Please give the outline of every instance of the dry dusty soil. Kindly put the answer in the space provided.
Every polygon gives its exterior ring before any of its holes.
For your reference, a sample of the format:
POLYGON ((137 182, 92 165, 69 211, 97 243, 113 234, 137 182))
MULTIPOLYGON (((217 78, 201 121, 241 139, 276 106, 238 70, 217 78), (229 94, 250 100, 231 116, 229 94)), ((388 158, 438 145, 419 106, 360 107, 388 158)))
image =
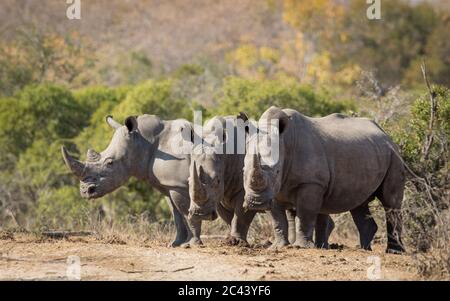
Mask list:
POLYGON ((160 243, 128 244, 100 241, 93 238, 68 238, 60 240, 38 239, 25 236, 0 240, 0 280, 67 280, 68 256, 78 256, 80 260, 81 280, 368 280, 368 275, 378 275, 380 280, 406 280, 419 279, 413 268, 412 258, 407 255, 393 255, 384 253, 384 246, 376 244, 372 252, 360 250, 355 247, 344 247, 339 250, 308 250, 286 249, 279 251, 272 251, 261 248, 224 247, 217 239, 204 239, 205 247, 197 248, 169 248, 160 243), (371 256, 379 256, 381 271, 377 274, 371 256))

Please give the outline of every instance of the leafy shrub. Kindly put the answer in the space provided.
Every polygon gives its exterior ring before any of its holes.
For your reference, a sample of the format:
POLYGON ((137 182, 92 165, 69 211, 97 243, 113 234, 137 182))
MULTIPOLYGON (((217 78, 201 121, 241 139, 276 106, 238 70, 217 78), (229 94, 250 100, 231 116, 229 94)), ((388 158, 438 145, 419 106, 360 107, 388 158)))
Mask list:
POLYGON ((98 212, 99 208, 99 204, 83 199, 79 196, 79 192, 76 186, 66 186, 56 189, 49 189, 43 192, 39 198, 36 210, 37 225, 43 228, 52 229, 58 229, 62 226, 66 229, 80 229, 89 224, 93 212, 98 212))
POLYGON ((283 108, 291 108, 309 116, 326 115, 332 113, 344 111, 353 107, 350 102, 333 102, 326 99, 322 96, 315 93, 311 87, 300 85, 293 81, 282 82, 275 80, 255 80, 232 77, 226 80, 221 90, 219 97, 219 106, 217 110, 217 114, 235 114, 241 111, 245 112, 256 119, 268 108, 273 105, 283 108))
POLYGON ((49 142, 59 139, 63 139, 75 137, 81 129, 87 124, 87 120, 82 108, 75 100, 71 92, 63 87, 47 83, 47 84, 27 86, 13 98, 0 101, 1 110, 0 123, 0 132, 2 152, 7 153, 12 153, 16 155, 23 151, 33 143, 34 139, 44 139, 49 142))
POLYGON ((407 185, 404 202, 405 224, 406 235, 415 252, 428 252, 417 256, 419 260, 418 268, 422 275, 430 277, 450 275, 450 244, 448 219, 450 206, 449 199, 449 151, 448 142, 450 135, 450 98, 448 88, 436 86, 432 88, 431 94, 435 102, 434 110, 432 107, 429 94, 424 95, 415 101, 411 110, 411 117, 407 126, 398 132, 394 132, 393 136, 401 148, 403 157, 413 175, 407 185), (433 122, 430 122, 433 114, 433 122))

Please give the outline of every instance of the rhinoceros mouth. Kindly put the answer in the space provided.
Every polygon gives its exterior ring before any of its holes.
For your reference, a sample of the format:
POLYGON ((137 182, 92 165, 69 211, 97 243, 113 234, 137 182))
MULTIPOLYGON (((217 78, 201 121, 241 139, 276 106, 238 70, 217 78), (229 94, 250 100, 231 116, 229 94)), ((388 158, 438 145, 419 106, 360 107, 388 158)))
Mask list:
POLYGON ((98 186, 94 184, 89 184, 91 185, 82 185, 80 188, 80 193, 83 198, 88 199, 96 199, 101 197, 102 196, 103 196, 99 190, 98 186))
POLYGON ((244 209, 249 210, 253 210, 262 211, 271 210, 273 204, 272 199, 270 199, 266 200, 259 196, 251 195, 247 195, 246 197, 245 195, 244 209))
POLYGON ((217 219, 218 215, 216 210, 213 208, 190 208, 189 211, 188 218, 190 219, 194 218, 198 218, 202 220, 212 220, 210 221, 217 219))

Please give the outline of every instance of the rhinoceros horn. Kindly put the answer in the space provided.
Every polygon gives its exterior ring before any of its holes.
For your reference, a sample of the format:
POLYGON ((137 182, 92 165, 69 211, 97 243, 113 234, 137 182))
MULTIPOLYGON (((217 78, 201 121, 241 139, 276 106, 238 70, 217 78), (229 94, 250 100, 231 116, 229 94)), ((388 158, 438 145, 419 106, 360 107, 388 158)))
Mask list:
POLYGON ((90 162, 94 162, 98 161, 101 157, 101 155, 94 150, 92 149, 88 149, 87 154, 87 161, 90 162))
MULTIPOLYGON (((195 201, 205 201, 207 198, 206 193, 200 179, 199 175, 197 171, 196 163, 194 161, 193 166, 192 181, 191 185, 191 189, 193 189, 193 197, 195 201)), ((204 172, 203 171, 202 167, 200 165, 200 173, 204 172)))
POLYGON ((61 148, 62 153, 65 163, 76 176, 80 178, 82 176, 84 168, 84 164, 81 162, 73 158, 67 151, 63 145, 61 148))
POLYGON ((261 190, 265 188, 267 183, 266 182, 263 171, 261 167, 260 159, 260 155, 258 154, 253 154, 252 159, 252 169, 250 175, 250 188, 256 191, 257 191, 261 190))

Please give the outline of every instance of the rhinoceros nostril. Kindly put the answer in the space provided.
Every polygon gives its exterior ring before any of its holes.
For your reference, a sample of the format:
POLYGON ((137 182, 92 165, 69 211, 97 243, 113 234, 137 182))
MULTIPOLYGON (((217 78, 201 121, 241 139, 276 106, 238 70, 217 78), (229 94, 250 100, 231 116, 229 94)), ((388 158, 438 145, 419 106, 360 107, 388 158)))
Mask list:
POLYGON ((88 194, 92 194, 95 193, 96 188, 94 187, 96 186, 92 186, 88 187, 88 194))
POLYGON ((211 215, 211 220, 213 221, 217 219, 218 218, 218 214, 217 214, 216 210, 214 210, 211 215))

